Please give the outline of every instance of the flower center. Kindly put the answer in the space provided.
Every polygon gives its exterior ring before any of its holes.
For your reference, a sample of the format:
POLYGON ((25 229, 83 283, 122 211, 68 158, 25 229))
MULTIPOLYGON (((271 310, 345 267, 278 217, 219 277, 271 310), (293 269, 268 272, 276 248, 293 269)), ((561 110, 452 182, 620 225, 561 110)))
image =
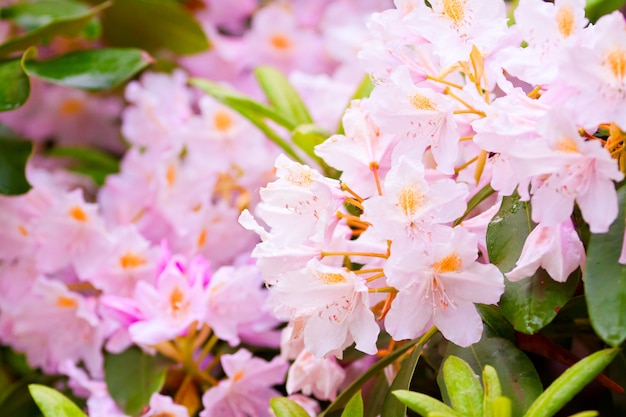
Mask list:
POLYGON ((186 306, 184 302, 184 293, 176 286, 170 294, 170 311, 175 315, 179 315, 184 310, 186 306))
POLYGON ((459 26, 462 22, 465 16, 465 0, 443 0, 442 3, 444 17, 445 16, 453 21, 456 26, 459 26))
POLYGON ((207 233, 206 229, 202 229, 202 230, 197 240, 197 247, 199 248, 203 247, 206 242, 206 237, 207 233))
POLYGON ((577 144, 576 143, 572 138, 569 137, 565 137, 557 141, 556 146, 557 150, 564 152, 571 153, 579 153, 579 149, 577 144))
POLYGON ((569 6, 563 6, 558 9, 556 15, 556 19, 558 27, 559 32, 566 38, 570 36, 574 31, 574 16, 572 8, 569 6))
POLYGON ((436 274, 440 274, 450 272, 457 272, 461 269, 462 265, 462 261, 461 260, 456 253, 453 253, 441 259, 433 264, 433 269, 436 274))
POLYGON ((60 106, 60 114, 63 116, 72 116, 78 114, 84 108, 84 104, 83 100, 78 99, 74 98, 70 98, 63 101, 60 106))
POLYGON ((407 217, 411 217, 415 215, 419 209, 423 206, 426 200, 426 197, 415 185, 413 186, 406 187, 399 193, 397 205, 401 208, 403 212, 407 217))
POLYGON ((608 54, 605 62, 607 63, 610 69, 613 74, 618 80, 622 80, 626 75, 626 51, 620 50, 614 50, 608 54))
POLYGON ((420 94, 415 94, 409 98, 409 101, 412 106, 419 110, 423 110, 436 111, 437 109, 435 105, 431 100, 424 96, 420 94))
POLYGON ((131 252, 126 252, 119 260, 120 264, 123 269, 130 269, 138 267, 147 263, 144 258, 131 252))
POLYGON ((86 222, 88 221, 88 217, 84 210, 81 207, 77 206, 73 206, 69 211, 69 215, 75 220, 81 222, 86 222))
POLYGON ((69 297, 63 296, 59 296, 56 301, 56 305, 61 308, 74 308, 78 306, 78 304, 75 299, 73 299, 69 297))
POLYGON ((176 179, 176 169, 174 165, 175 164, 170 164, 166 172, 166 180, 169 187, 172 187, 176 179))
POLYGON ((218 110, 214 116, 214 124, 216 129, 221 132, 224 132, 231 128, 233 121, 231 115, 227 111, 223 110, 218 110))
POLYGON ((332 284, 345 283, 346 281, 345 277, 342 275, 338 273, 323 273, 319 275, 319 277, 324 283, 328 284, 332 284))
POLYGON ((282 34, 275 34, 270 37, 270 44, 275 48, 279 50, 286 50, 290 49, 292 44, 289 38, 286 36, 282 34))

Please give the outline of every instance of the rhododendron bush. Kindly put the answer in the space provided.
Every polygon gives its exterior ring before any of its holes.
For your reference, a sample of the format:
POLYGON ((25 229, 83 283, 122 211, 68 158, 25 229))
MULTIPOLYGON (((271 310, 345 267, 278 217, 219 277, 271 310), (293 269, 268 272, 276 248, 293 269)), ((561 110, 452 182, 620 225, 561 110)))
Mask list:
POLYGON ((266 417, 541 416, 626 415, 626 358, 620 349, 626 338, 626 20, 619 10, 624 1, 542 0, 275 0, 271 1, 161 0, 37 0, 5 1, 0 12, 0 363, 0 416, 266 417))

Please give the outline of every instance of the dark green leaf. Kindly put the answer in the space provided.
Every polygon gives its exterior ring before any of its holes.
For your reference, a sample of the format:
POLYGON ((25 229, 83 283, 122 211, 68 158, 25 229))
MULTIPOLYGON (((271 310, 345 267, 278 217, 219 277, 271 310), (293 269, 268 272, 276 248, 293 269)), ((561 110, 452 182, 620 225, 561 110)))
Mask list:
POLYGON ((513 416, 521 416, 543 390, 542 384, 532 363, 524 353, 508 340, 497 337, 488 337, 484 336, 479 342, 467 348, 462 348, 450 343, 446 354, 457 356, 465 360, 477 374, 481 373, 485 366, 489 365, 495 368, 500 380, 502 395, 510 398, 513 402, 513 416))
POLYGON ((510 323, 501 313, 498 307, 490 305, 477 304, 476 307, 485 325, 492 331, 494 335, 507 339, 513 342, 515 341, 515 331, 510 323))
POLYGON ((619 346, 626 338, 626 265, 618 263, 624 236, 626 212, 626 187, 622 187, 618 191, 619 213, 617 219, 611 226, 607 234, 591 234, 587 255, 585 279, 584 283, 590 319, 593 327, 596 332, 604 341, 613 346, 619 346))
POLYGON ((36 384, 32 384, 28 387, 33 398, 45 417, 86 417, 86 415, 71 401, 61 393, 47 386, 36 384))
POLYGON ((170 362, 159 356, 153 356, 143 353, 138 347, 132 347, 119 354, 105 354, 105 378, 108 391, 119 407, 126 413, 132 415, 140 414, 143 407, 148 404, 152 394, 160 390, 164 383, 166 370, 170 362))
POLYGON ((65 86, 92 90, 96 90, 112 88, 122 83, 143 69, 152 61, 151 57, 139 49, 125 48, 107 48, 101 49, 78 51, 45 61, 26 60, 24 66, 29 75, 42 79, 48 82, 65 86))
POLYGON ((438 415, 448 417, 467 417, 457 412, 442 402, 423 394, 404 390, 397 390, 392 392, 398 399, 412 410, 418 413, 423 417, 427 417, 435 413, 438 415))
POLYGON ((266 66, 260 66, 255 68, 254 72, 258 82, 272 106, 279 112, 289 118, 293 124, 297 126, 303 124, 312 124, 313 120, 298 93, 283 74, 278 70, 274 68, 266 66))
POLYGON ((402 363, 401 367, 393 381, 383 403, 381 411, 381 417, 404 417, 406 414, 406 405, 399 401, 392 393, 392 391, 403 389, 404 390, 408 390, 418 361, 421 355, 421 350, 415 349, 402 363))
POLYGON ((103 37, 110 46, 135 47, 147 50, 152 53, 165 49, 181 55, 193 54, 205 51, 210 47, 209 42, 202 28, 192 15, 186 11, 182 4, 165 0, 119 0, 102 15, 103 31, 103 37))
POLYGON ((276 397, 271 399, 270 400, 270 405, 276 417, 309 417, 309 414, 298 404, 292 400, 284 397, 276 397))
POLYGON ((362 396, 359 390, 350 400, 346 406, 340 417, 363 417, 364 413, 364 408, 362 396))
POLYGON ((593 23, 597 21, 601 16, 608 14, 623 7, 626 3, 626 0, 587 0, 586 11, 586 17, 593 23))
MULTIPOLYGON (((552 321, 561 307, 570 299, 574 292, 580 278, 580 271, 575 271, 568 279, 566 283, 559 283, 553 280, 541 267, 534 275, 516 282, 505 280, 505 291, 499 303, 501 312, 513 325, 516 330, 525 333, 532 334, 540 330, 552 321)), ((511 271, 514 267, 521 253, 525 240, 534 227, 533 223, 530 217, 530 203, 520 201, 518 194, 503 199, 501 207, 490 223, 487 230, 487 246, 490 261, 497 266, 504 273, 511 271)))
POLYGON ((12 5, 1 10, 0 15, 1 19, 11 20, 17 25, 27 30, 32 30, 49 24, 56 20, 63 19, 71 19, 79 17, 89 12, 89 7, 83 3, 71 0, 40 0, 33 2, 23 2, 12 5))
POLYGON ((23 105, 28 98, 30 91, 30 82, 21 65, 20 59, 12 59, 14 60, 0 61, 0 111, 7 111, 15 109, 23 105))
POLYGON ((380 417, 380 404, 382 404, 389 390, 389 384, 384 373, 380 373, 373 378, 367 387, 366 395, 363 397, 364 407, 364 417, 380 417))
POLYGON ((450 355, 445 360, 443 366, 444 383, 445 383, 448 396, 454 410, 465 417, 483 417, 483 403, 484 391, 479 379, 467 362, 460 358, 450 355))
POLYGON ((337 397, 318 417, 323 417, 334 411, 344 408, 347 403, 361 388, 364 384, 404 354, 410 349, 414 347, 418 350, 422 349, 424 344, 438 331, 434 327, 419 339, 415 339, 405 343, 399 348, 382 358, 362 374, 340 393, 337 397))
POLYGON ((619 349, 613 348, 596 352, 584 358, 569 368, 558 378, 541 394, 524 415, 524 417, 550 417, 554 415, 568 402, 601 372, 613 359, 619 353, 619 349))
POLYGON ((79 15, 55 19, 48 24, 37 28, 19 37, 15 37, 0 45, 0 56, 4 56, 12 52, 23 50, 36 45, 57 35, 67 35, 72 36, 77 34, 87 26, 98 13, 112 4, 108 1, 98 5, 79 15))
POLYGON ((483 201, 492 195, 495 191, 489 183, 480 190, 468 201, 467 208, 464 214, 458 219, 454 223, 455 226, 461 224, 464 219, 468 216, 471 211, 475 208, 483 201))
POLYGON ((32 151, 32 144, 24 140, 8 139, 0 138, 0 194, 11 195, 17 195, 26 193, 31 187, 26 178, 25 173, 25 169, 27 161, 32 151))

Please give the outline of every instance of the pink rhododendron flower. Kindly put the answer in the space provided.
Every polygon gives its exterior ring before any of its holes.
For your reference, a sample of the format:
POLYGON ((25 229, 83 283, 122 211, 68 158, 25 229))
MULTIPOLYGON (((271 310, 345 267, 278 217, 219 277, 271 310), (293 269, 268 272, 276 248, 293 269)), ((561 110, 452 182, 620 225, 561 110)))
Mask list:
POLYGON ((250 352, 242 348, 234 354, 226 354, 221 357, 222 367, 227 377, 216 386, 206 391, 201 399, 205 409, 200 412, 200 417, 240 417, 245 416, 266 417, 270 416, 269 402, 270 398, 281 395, 271 386, 283 383, 288 365, 281 357, 275 357, 270 363, 252 356, 250 352))
POLYGON ((291 366, 288 373, 286 389, 289 394, 300 391, 306 395, 312 395, 321 400, 328 400, 333 401, 336 397, 339 386, 345 377, 345 371, 337 363, 335 358, 331 356, 327 358, 316 358, 313 354, 303 349, 291 366))

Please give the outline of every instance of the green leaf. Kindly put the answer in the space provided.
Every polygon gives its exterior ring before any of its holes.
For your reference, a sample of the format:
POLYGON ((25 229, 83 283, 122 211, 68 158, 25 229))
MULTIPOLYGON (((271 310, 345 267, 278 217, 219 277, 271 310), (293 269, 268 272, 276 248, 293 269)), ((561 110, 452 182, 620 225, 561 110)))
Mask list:
POLYGON ((397 390, 392 392, 399 400, 409 408, 424 417, 428 417, 435 413, 439 416, 452 417, 467 417, 461 414, 460 414, 442 402, 424 394, 403 390, 397 390))
POLYGON ((4 8, 0 11, 0 18, 11 21, 17 25, 27 30, 32 30, 49 24, 60 19, 71 19, 82 16, 89 11, 89 7, 83 3, 70 0, 40 0, 33 2, 23 2, 4 8))
POLYGON ((270 400, 270 405, 276 417, 309 417, 309 414, 298 404, 294 401, 284 397, 276 397, 271 399, 270 400))
MULTIPOLYGON (((361 81, 355 92, 350 100, 346 105, 346 107, 349 107, 352 101, 363 98, 368 97, 373 90, 374 86, 371 80, 369 75, 365 75, 361 81)), ((343 119, 341 119, 337 128, 337 134, 344 134, 343 119)))
POLYGON ((175 2, 164 0, 119 0, 102 15, 103 31, 103 37, 108 45, 126 47, 137 47, 153 53, 163 49, 182 55, 195 54, 206 50, 211 46, 201 26, 183 6, 175 2))
POLYGON ((19 58, 14 60, 0 61, 0 111, 8 111, 18 108, 24 104, 28 98, 30 91, 30 82, 28 77, 24 72, 19 58))
POLYGON ((507 319, 503 316, 498 307, 491 305, 476 304, 476 307, 485 325, 492 331, 495 336, 501 337, 509 340, 513 342, 515 341, 515 330, 507 319))
MULTIPOLYGON (((502 314, 511 322, 516 330, 529 334, 534 334, 552 321, 560 309, 573 295, 580 278, 580 270, 575 271, 565 283, 559 283, 551 279, 549 275, 541 267, 533 276, 514 282, 505 279, 505 291, 499 303, 502 314)), ((518 194, 503 198, 501 207, 490 223, 487 230, 487 245, 490 262, 494 264, 504 273, 511 271, 519 258, 526 239, 534 227, 530 214, 530 203, 520 201, 518 194)))
POLYGON ((454 222, 455 227, 456 226, 462 223, 463 220, 468 216, 471 211, 475 208, 483 201, 492 195, 495 191, 490 184, 487 184, 475 194, 470 199, 468 202, 466 211, 461 217, 454 222))
POLYGON ((289 82, 285 76, 278 70, 272 67, 266 66, 260 66, 255 68, 254 72, 258 82, 272 106, 279 112, 285 115, 295 125, 308 124, 312 124, 313 120, 300 96, 296 90, 289 82))
POLYGON ((419 359, 421 355, 421 350, 416 349, 403 361, 398 373, 394 379, 386 396, 383 402, 380 417, 404 417, 406 414, 406 405, 399 401, 391 392, 400 389, 408 390, 419 359))
POLYGON ((592 23, 596 22, 602 16, 610 13, 621 8, 626 4, 626 0, 586 0, 586 16, 590 21, 592 23))
POLYGON ((107 153, 93 148, 75 147, 55 147, 45 154, 50 157, 69 158, 71 162, 70 166, 70 170, 91 177, 97 185, 103 185, 107 176, 119 172, 119 161, 115 158, 107 153))
POLYGON ((457 412, 466 417, 483 417, 483 403, 484 391, 478 377, 473 371, 469 364, 460 358, 451 355, 447 357, 443 365, 443 370, 444 380, 449 398, 453 409, 457 412))
POLYGON ((501 386, 497 372, 492 366, 486 365, 483 370, 482 375, 484 394, 483 403, 484 417, 494 417, 493 407, 496 400, 502 396, 502 391, 501 386))
POLYGON ((153 356, 143 353, 138 347, 132 347, 119 354, 106 353, 104 366, 105 370, 105 379, 108 391, 118 406, 126 413, 132 415, 140 414, 143 407, 148 404, 151 396, 162 388, 169 362, 160 356, 153 356))
POLYGON ((27 161, 32 151, 32 143, 24 140, 6 139, 0 137, 0 194, 9 195, 18 195, 26 193, 31 187, 25 175, 25 169, 27 161))
POLYGON ((512 417, 512 403, 511 399, 507 397, 502 396, 496 398, 492 404, 492 417, 512 417))
POLYGON ((600 414, 596 411, 584 411, 577 413, 570 416, 571 417, 595 417, 599 415, 600 414))
POLYGON ((492 366, 496 371, 500 381, 502 395, 510 398, 513 402, 513 417, 520 417, 524 412, 542 392, 543 388, 541 381, 533 364, 524 353, 515 346, 511 341, 498 337, 488 337, 484 335, 479 342, 467 348, 462 348, 449 343, 446 354, 460 357, 471 366, 475 373, 480 373, 488 365, 492 366))
POLYGON ((356 379, 346 388, 340 393, 337 397, 318 417, 323 417, 334 411, 344 408, 346 403, 358 392, 365 383, 380 372, 384 371, 384 368, 392 363, 414 346, 416 350, 421 350, 423 347, 438 330, 433 327, 425 334, 421 338, 406 342, 399 348, 395 350, 378 361, 356 379))
POLYGON ((599 351, 592 354, 579 361, 569 368, 544 391, 531 406, 524 415, 524 417, 550 417, 554 415, 603 370, 613 359, 619 353, 619 349, 614 348, 599 351))
POLYGON ((339 174, 337 170, 327 165, 324 160, 315 154, 314 149, 315 147, 325 141, 329 136, 328 132, 316 125, 312 124, 304 124, 296 127, 292 132, 292 141, 309 156, 317 162, 324 172, 325 176, 333 178, 338 178, 339 174))
POLYGON ((33 398, 45 417, 88 417, 76 405, 61 393, 53 389, 43 385, 36 384, 32 384, 28 387, 33 398))
POLYGON ((587 257, 584 286, 591 323, 596 333, 609 345, 618 346, 626 339, 626 265, 618 263, 621 251, 625 229, 626 207, 626 186, 618 189, 619 213, 617 219, 610 227, 608 233, 591 235, 587 252, 587 257))
POLYGON ((0 56, 4 56, 13 52, 23 50, 36 45, 57 35, 67 35, 72 36, 77 34, 86 27, 99 12, 111 5, 110 1, 95 6, 81 14, 70 17, 66 17, 54 19, 48 24, 39 27, 19 37, 15 37, 0 45, 0 56))
POLYGON ((77 51, 45 61, 26 60, 24 66, 29 75, 56 84, 71 87, 92 90, 101 90, 115 87, 128 79, 143 69, 152 62, 152 58, 144 52, 138 49, 128 48, 106 48, 100 49, 77 51))
POLYGON ((346 406, 340 417, 363 417, 364 412, 364 408, 362 396, 359 390, 350 400, 346 406))

